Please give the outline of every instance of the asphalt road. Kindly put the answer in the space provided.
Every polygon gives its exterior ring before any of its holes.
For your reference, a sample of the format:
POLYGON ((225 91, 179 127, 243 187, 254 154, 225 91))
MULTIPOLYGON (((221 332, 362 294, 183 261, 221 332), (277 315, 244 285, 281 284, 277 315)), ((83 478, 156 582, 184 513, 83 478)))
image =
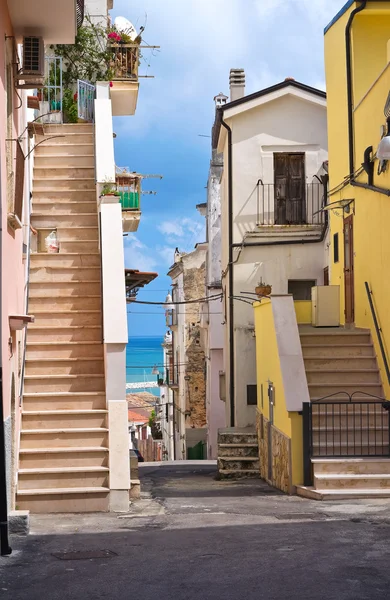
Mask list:
POLYGON ((175 464, 159 466, 146 465, 140 468, 144 494, 140 501, 133 504, 128 515, 46 515, 32 518, 30 537, 12 539, 14 552, 10 557, 0 559, 0 600, 134 599, 141 600, 312 600, 372 600, 388 598, 390 594, 390 502, 381 500, 349 503, 320 503, 282 495, 259 480, 248 480, 237 483, 216 481, 214 465, 175 464))

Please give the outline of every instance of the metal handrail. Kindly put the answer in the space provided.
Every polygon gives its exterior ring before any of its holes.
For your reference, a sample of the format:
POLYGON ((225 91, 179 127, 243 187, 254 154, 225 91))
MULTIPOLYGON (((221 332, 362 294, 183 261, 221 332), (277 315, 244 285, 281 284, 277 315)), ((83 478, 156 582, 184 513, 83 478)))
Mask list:
POLYGON ((257 226, 290 225, 312 225, 323 226, 325 219, 322 209, 325 203, 324 194, 324 186, 320 183, 308 183, 302 186, 301 194, 294 198, 290 198, 288 192, 281 187, 274 184, 265 184, 260 178, 257 183, 257 226))
POLYGON ((373 301, 373 294, 372 290, 370 290, 368 282, 365 282, 365 286, 370 307, 371 311, 380 348, 385 368, 388 381, 390 384, 390 371, 385 349, 383 340, 382 335, 382 330, 379 324, 376 313, 373 301))

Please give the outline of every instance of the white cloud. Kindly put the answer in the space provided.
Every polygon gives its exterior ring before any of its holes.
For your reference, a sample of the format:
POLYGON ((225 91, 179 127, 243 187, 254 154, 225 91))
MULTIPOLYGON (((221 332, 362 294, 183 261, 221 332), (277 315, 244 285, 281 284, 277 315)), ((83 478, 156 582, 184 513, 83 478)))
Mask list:
POLYGON ((175 248, 167 246, 162 246, 164 247, 158 247, 157 250, 159 256, 161 260, 162 264, 168 267, 172 265, 174 261, 174 256, 175 248))
POLYGON ((165 236, 167 241, 178 246, 180 250, 186 252, 191 251, 196 243, 204 241, 204 229, 205 231, 204 223, 186 217, 180 219, 180 218, 168 221, 164 221, 157 226, 158 230, 165 236))
POLYGON ((155 254, 152 249, 143 244, 136 236, 130 234, 129 236, 124 238, 124 244, 125 266, 126 268, 135 269, 142 271, 151 272, 155 270, 159 264, 155 254))

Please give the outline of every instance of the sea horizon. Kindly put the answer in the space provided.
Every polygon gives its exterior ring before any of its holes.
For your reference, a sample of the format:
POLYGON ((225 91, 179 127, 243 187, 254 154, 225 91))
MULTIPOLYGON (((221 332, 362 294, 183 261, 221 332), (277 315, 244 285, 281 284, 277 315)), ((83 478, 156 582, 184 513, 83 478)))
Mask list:
MULTIPOLYGON (((155 367, 163 374, 163 353, 162 344, 164 340, 164 334, 161 335, 129 336, 126 348, 126 383, 139 383, 157 381, 157 374, 153 374, 152 371, 155 367)), ((145 387, 133 391, 147 391, 152 393, 157 396, 159 395, 159 388, 150 388, 145 387)))

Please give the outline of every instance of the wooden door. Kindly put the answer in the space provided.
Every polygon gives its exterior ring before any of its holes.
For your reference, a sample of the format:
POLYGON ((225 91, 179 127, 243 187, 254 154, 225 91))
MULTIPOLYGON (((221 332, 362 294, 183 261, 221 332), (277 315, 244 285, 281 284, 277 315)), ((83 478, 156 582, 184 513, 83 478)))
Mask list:
POLYGON ((354 323, 354 260, 353 237, 353 216, 351 215, 344 219, 344 272, 345 294, 345 320, 346 324, 354 323))
POLYGON ((274 153, 274 160, 275 205, 275 224, 302 224, 306 222, 305 181, 305 155, 301 153, 274 153))

